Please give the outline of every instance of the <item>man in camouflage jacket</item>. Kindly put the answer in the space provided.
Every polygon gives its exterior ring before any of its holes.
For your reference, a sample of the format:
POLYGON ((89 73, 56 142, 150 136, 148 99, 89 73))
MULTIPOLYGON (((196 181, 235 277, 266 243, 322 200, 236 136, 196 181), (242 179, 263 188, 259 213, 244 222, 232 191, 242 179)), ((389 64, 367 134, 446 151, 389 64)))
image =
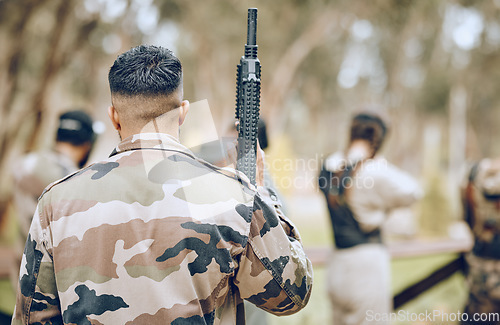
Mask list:
POLYGON ((139 46, 119 56, 109 71, 112 105, 108 111, 111 120, 123 140, 107 160, 93 164, 49 186, 40 199, 30 231, 23 258, 13 324, 244 324, 243 298, 276 315, 289 315, 305 307, 310 295, 312 282, 312 267, 303 250, 298 233, 294 226, 281 212, 279 202, 273 193, 263 187, 250 185, 245 176, 230 168, 218 168, 196 157, 176 139, 190 104, 182 98, 181 63, 169 50, 152 46, 139 46))

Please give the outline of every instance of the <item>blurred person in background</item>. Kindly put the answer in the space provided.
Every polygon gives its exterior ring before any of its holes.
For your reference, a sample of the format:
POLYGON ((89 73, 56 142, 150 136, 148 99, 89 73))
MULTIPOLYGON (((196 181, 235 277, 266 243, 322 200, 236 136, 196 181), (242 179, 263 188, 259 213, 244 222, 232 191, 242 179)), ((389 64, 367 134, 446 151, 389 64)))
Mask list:
POLYGON ((371 315, 392 312, 390 272, 390 255, 382 240, 381 227, 392 209, 409 206, 422 196, 420 187, 414 178, 376 155, 387 136, 388 128, 382 117, 370 112, 363 112, 354 116, 352 120, 348 145, 346 149, 330 155, 323 164, 319 177, 319 186, 326 198, 334 236, 334 250, 328 261, 327 274, 327 290, 331 302, 334 325, 374 324, 371 315))
POLYGON ((474 239, 474 244, 471 252, 466 255, 467 268, 467 282, 469 290, 469 295, 464 312, 469 316, 464 318, 462 324, 500 324, 500 308, 500 158, 491 159, 486 158, 473 165, 468 174, 461 192, 465 219, 471 228, 474 239), (496 313, 496 319, 481 320, 476 318, 491 316, 496 313))
POLYGON ((47 185, 83 167, 87 162, 97 135, 93 129, 93 120, 84 110, 71 110, 60 115, 55 144, 51 150, 32 152, 24 156, 13 168, 14 186, 14 201, 23 244, 27 237, 33 214, 36 208, 38 199, 47 185))

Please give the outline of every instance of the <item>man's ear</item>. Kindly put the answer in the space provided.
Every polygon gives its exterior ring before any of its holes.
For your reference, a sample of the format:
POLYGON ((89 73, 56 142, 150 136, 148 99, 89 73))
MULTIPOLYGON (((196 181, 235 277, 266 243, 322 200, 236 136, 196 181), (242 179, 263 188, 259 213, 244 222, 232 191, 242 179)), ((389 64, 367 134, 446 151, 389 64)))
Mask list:
POLYGON ((108 115, 114 127, 117 131, 119 131, 121 130, 121 126, 118 114, 114 106, 109 106, 108 109, 108 115))
POLYGON ((179 116, 179 125, 182 125, 189 110, 189 108, 190 104, 188 100, 183 100, 180 107, 179 116))

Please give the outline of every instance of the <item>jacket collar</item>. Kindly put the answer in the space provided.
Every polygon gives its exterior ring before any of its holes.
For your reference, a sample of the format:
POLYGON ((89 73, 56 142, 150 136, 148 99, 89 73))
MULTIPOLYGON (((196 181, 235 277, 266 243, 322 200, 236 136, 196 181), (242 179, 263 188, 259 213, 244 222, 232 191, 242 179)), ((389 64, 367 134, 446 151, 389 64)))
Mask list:
POLYGON ((140 133, 128 137, 120 142, 110 155, 110 157, 124 152, 136 150, 149 149, 181 152, 190 156, 194 159, 207 166, 216 172, 220 173, 237 180, 256 191, 255 185, 251 184, 247 176, 243 173, 227 167, 221 168, 215 166, 196 157, 191 150, 180 143, 178 139, 168 134, 162 133, 140 133))
POLYGON ((162 133, 140 133, 128 137, 121 141, 118 145, 112 152, 110 155, 110 157, 120 153, 133 150, 150 149, 165 150, 182 152, 194 156, 192 152, 187 148, 181 144, 178 139, 168 134, 162 133))

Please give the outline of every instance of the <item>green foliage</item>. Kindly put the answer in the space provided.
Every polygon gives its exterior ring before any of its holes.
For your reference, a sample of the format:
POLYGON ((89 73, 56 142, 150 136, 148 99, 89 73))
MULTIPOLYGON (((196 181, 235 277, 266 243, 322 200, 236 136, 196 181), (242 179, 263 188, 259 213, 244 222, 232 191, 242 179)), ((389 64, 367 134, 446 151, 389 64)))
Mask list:
POLYGON ((0 311, 6 314, 11 315, 12 315, 13 312, 16 299, 14 290, 11 282, 10 279, 0 279, 0 311))
POLYGON ((419 234, 424 237, 435 238, 442 238, 448 236, 448 228, 453 220, 452 213, 450 208, 449 197, 445 189, 445 178, 434 175, 428 180, 428 184, 425 190, 425 195, 420 204, 419 227, 419 234))

